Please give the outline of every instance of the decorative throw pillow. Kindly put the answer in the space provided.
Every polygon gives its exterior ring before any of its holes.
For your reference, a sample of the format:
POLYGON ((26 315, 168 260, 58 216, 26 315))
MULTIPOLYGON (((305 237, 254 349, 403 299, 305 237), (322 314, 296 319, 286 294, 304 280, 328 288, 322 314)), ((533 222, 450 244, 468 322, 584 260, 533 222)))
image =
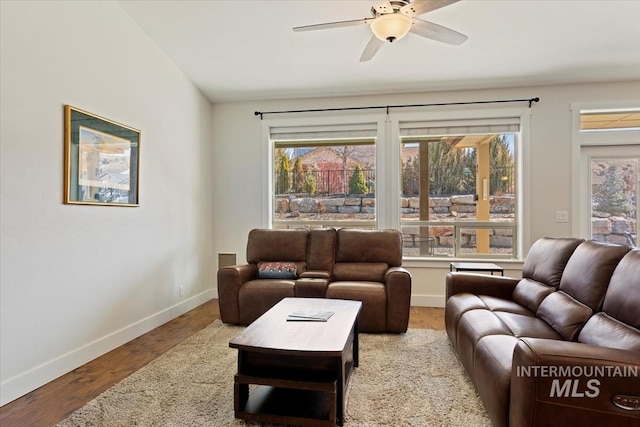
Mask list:
POLYGON ((293 262, 260 262, 258 265, 258 279, 293 279, 297 278, 297 265, 293 262))

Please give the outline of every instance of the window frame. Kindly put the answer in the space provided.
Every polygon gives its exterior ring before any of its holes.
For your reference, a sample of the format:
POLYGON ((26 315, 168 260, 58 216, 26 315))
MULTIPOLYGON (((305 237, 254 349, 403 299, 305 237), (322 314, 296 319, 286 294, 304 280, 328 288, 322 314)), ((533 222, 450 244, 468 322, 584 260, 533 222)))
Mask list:
MULTIPOLYGON (((376 222, 375 229, 401 229, 400 199, 401 191, 401 148, 400 123, 405 121, 428 122, 435 121, 518 118, 520 123, 520 129, 517 141, 516 177, 517 195, 516 203, 517 229, 515 242, 517 259, 505 259, 506 262, 521 262, 524 257, 523 247, 530 243, 530 172, 530 125, 531 109, 524 107, 513 107, 495 108, 471 106, 444 108, 432 111, 427 107, 421 107, 411 111, 392 111, 377 113, 363 112, 319 113, 313 116, 266 119, 261 121, 262 131, 262 174, 263 178, 262 195, 262 227, 273 228, 274 148, 274 144, 271 138, 271 129, 282 127, 345 125, 363 123, 376 123, 376 222)), ((430 258, 405 258, 408 266, 439 266, 445 262, 455 261, 456 257, 430 258)), ((494 258, 476 258, 478 260, 489 260, 494 258)))
MULTIPOLYGON (((333 126, 337 127, 362 124, 375 124, 376 129, 375 144, 376 178, 383 175, 385 158, 380 151, 384 146, 384 115, 378 114, 343 114, 339 116, 333 115, 323 115, 319 117, 290 118, 276 119, 266 119, 262 121, 263 149, 263 201, 262 207, 264 228, 274 228, 274 166, 275 144, 271 137, 272 129, 307 127, 329 127, 333 126)), ((376 218, 374 228, 380 228, 380 205, 385 201, 384 191, 379 191, 376 184, 376 218)), ((358 222, 343 222, 343 226, 358 227, 358 222)), ((372 228, 368 223, 362 228, 372 228)), ((291 225, 305 225, 296 223, 291 225)))
MULTIPOLYGON (((401 171, 401 152, 402 148, 401 123, 406 122, 435 122, 454 121, 459 122, 479 120, 490 121, 494 119, 498 122, 507 118, 518 118, 520 127, 516 141, 516 232, 514 236, 514 248, 515 256, 506 258, 495 256, 487 257, 469 256, 439 257, 435 256, 423 257, 404 257, 405 261, 415 266, 431 264, 444 261, 451 262, 457 259, 487 261, 499 259, 506 261, 522 261, 524 257, 523 247, 530 241, 530 217, 526 213, 530 212, 530 169, 529 165, 530 151, 530 122, 531 110, 527 108, 481 108, 447 109, 425 112, 406 112, 390 113, 391 129, 391 144, 397 156, 393 165, 393 179, 391 199, 394 206, 394 218, 395 228, 402 230, 401 208, 400 201, 402 192, 401 171)), ((474 224, 484 228, 488 223, 478 221, 463 224, 471 228, 474 224)))
POLYGON ((572 133, 571 144, 571 168, 572 184, 571 207, 571 235, 589 239, 591 235, 590 221, 591 211, 587 211, 583 202, 590 194, 589 184, 590 178, 585 179, 582 164, 582 147, 599 147, 637 145, 640 140, 640 131, 636 129, 586 130, 581 129, 580 119, 583 112, 612 112, 634 110, 640 109, 640 99, 629 101, 619 101, 580 103, 570 103, 572 133))

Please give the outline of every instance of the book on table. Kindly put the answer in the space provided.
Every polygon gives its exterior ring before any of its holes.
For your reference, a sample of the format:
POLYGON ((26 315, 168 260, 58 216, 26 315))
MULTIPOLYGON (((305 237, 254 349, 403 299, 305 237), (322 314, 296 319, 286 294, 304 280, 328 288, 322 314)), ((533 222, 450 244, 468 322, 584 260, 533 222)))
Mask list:
POLYGON ((298 311, 295 311, 289 314, 286 321, 315 321, 326 322, 335 313, 331 311, 315 310, 302 310, 298 311))

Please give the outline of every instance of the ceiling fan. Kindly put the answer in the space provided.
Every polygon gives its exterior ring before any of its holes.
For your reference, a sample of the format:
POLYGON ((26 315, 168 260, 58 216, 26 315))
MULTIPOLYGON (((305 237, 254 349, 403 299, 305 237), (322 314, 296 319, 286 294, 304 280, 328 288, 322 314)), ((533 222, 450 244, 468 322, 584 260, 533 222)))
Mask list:
POLYGON ((361 55, 360 62, 369 61, 379 51, 385 41, 393 42, 402 38, 409 32, 434 40, 453 45, 459 45, 467 40, 467 36, 451 29, 434 23, 417 18, 416 16, 450 5, 460 0, 389 0, 381 3, 371 8, 372 17, 361 19, 326 23, 295 27, 293 31, 305 31, 326 29, 366 24, 370 24, 373 35, 361 55))

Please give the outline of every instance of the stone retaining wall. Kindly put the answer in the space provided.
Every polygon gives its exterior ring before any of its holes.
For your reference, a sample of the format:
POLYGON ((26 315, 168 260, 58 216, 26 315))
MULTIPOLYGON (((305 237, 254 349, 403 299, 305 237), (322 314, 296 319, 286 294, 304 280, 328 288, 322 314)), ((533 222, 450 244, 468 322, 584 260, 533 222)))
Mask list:
MULTIPOLYGON (((315 198, 311 197, 297 198, 275 198, 275 209, 277 213, 295 216, 299 214, 375 214, 375 199, 373 195, 350 195, 345 197, 329 198, 315 198)), ((593 217, 591 222, 595 240, 604 242, 631 245, 637 234, 637 221, 631 218, 617 217, 597 218, 593 217)), ((457 217, 474 216, 476 212, 476 206, 473 195, 464 195, 447 197, 434 197, 429 199, 429 213, 443 217, 457 217)), ((515 196, 502 196, 490 197, 490 214, 509 216, 515 213, 515 196)), ((437 227, 431 226, 428 234, 434 239, 430 242, 437 247, 453 247, 454 227, 437 227)), ((491 229, 490 234, 490 243, 492 247, 509 248, 513 246, 512 229, 491 229)), ((401 198, 402 215, 419 215, 419 197, 401 198)), ((471 228, 462 230, 461 237, 461 247, 474 247, 476 230, 471 228)), ((410 242, 419 241, 419 227, 404 226, 402 231, 411 238, 410 242)))
POLYGON ((611 216, 613 217, 599 218, 592 218, 592 227, 593 239, 598 241, 610 243, 630 245, 637 245, 637 220, 629 218, 611 216))
POLYGON ((371 214, 375 214, 375 200, 374 196, 346 196, 348 197, 330 198, 275 198, 275 209, 276 213, 285 214, 299 213, 354 214, 362 213, 371 214))
MULTIPOLYGON (((442 197, 433 197, 429 199, 429 212, 433 214, 437 214, 457 216, 459 214, 476 214, 476 202, 473 195, 458 195, 460 196, 442 197)), ((514 213, 515 209, 515 196, 490 196, 490 213, 497 214, 507 214, 514 213)), ((401 208, 404 215, 408 214, 419 213, 420 205, 419 198, 415 197, 409 198, 401 198, 401 208)))
MULTIPOLYGON (((315 198, 311 197, 297 198, 275 198, 275 212, 284 214, 296 212, 303 213, 318 213, 319 209, 326 213, 375 213, 375 199, 373 195, 369 196, 350 195, 345 197, 331 198, 315 198)), ((429 212, 433 214, 457 216, 461 214, 476 214, 476 203, 473 195, 461 195, 463 196, 440 197, 429 198, 429 212)), ((490 212, 494 214, 509 214, 515 211, 515 196, 491 196, 490 201, 490 212)), ((401 205, 402 213, 406 215, 418 214, 420 208, 419 197, 401 198, 401 205)))

